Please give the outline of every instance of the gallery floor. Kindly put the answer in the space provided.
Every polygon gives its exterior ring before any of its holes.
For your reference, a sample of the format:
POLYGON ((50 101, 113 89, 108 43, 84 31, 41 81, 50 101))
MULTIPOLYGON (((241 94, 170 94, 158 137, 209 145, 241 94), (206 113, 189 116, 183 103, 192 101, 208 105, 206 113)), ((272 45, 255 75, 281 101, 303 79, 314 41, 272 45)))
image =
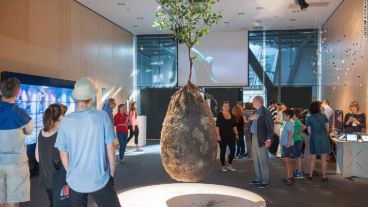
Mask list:
MULTIPOLYGON (((271 184, 270 188, 264 189, 258 189, 248 183, 253 177, 252 164, 252 160, 235 160, 233 166, 238 170, 234 172, 220 172, 220 165, 214 169, 212 173, 203 183, 217 184, 222 185, 240 188, 253 192, 263 197, 266 201, 268 207, 347 207, 345 206, 354 207, 368 206, 368 180, 355 178, 353 179, 344 179, 334 172, 335 167, 334 163, 329 165, 329 183, 324 183, 320 182, 320 177, 311 182, 305 179, 299 180, 292 186, 287 186, 280 181, 284 174, 283 161, 279 159, 273 159, 270 161, 271 169, 271 184)), ((116 179, 115 177, 116 188, 119 193, 139 187, 160 184, 175 183, 165 172, 161 164, 159 152, 159 145, 150 145, 143 148, 143 152, 137 153, 130 149, 126 156, 125 163, 121 164, 117 164, 116 179)), ((22 205, 22 207, 48 207, 47 197, 45 192, 40 188, 38 177, 32 177, 31 201, 22 205)), ((93 200, 91 198, 88 206, 95 207, 93 200)), ((124 200, 121 205, 124 206, 124 200)))

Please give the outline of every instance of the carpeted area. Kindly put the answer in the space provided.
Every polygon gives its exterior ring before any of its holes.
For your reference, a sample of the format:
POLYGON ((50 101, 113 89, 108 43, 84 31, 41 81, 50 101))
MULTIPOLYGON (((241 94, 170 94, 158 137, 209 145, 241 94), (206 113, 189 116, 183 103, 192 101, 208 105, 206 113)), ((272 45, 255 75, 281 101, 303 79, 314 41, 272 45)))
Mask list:
MULTIPOLYGON (((354 179, 344 179, 339 175, 335 175, 335 164, 329 164, 329 183, 322 183, 320 177, 315 177, 314 181, 312 182, 305 179, 299 180, 291 186, 287 186, 281 182, 281 178, 284 177, 284 164, 282 159, 271 159, 270 162, 271 183, 269 188, 265 189, 258 189, 248 184, 249 181, 253 179, 252 160, 235 160, 233 165, 238 171, 232 172, 221 172, 219 163, 208 178, 203 181, 203 183, 224 185, 248 190, 260 195, 266 200, 268 207, 344 207, 357 207, 368 206, 368 180, 356 178, 354 179)), ((121 192, 138 187, 160 184, 175 183, 165 172, 161 163, 159 152, 159 145, 150 145, 143 148, 143 152, 133 152, 133 149, 129 149, 129 153, 127 153, 123 164, 117 163, 115 183, 117 191, 121 192)), ((40 187, 38 177, 31 178, 32 184, 31 197, 32 201, 21 205, 24 207, 49 207, 46 194, 40 187)), ((93 199, 90 199, 88 206, 95 207, 93 199)), ((124 200, 121 205, 124 206, 124 200)))

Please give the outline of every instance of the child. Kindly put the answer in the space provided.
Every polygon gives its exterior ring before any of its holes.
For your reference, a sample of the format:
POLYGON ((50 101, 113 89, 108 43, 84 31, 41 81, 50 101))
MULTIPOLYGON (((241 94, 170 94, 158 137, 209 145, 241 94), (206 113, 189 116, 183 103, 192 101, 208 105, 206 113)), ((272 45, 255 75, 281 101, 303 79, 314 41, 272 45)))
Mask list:
POLYGON ((286 122, 283 128, 281 136, 281 145, 283 149, 284 157, 284 159, 286 167, 287 177, 282 180, 288 185, 290 185, 293 183, 292 166, 291 160, 293 149, 294 141, 293 139, 294 127, 291 121, 291 119, 294 115, 293 111, 289 110, 285 110, 283 113, 283 117, 285 122, 286 122))
POLYGON ((294 132, 293 137, 294 143, 293 156, 296 160, 296 169, 293 174, 295 178, 301 179, 305 177, 303 176, 302 157, 302 131, 306 129, 305 125, 303 125, 299 119, 300 115, 300 111, 298 110, 294 110, 294 115, 292 118, 292 119, 294 123, 294 132))

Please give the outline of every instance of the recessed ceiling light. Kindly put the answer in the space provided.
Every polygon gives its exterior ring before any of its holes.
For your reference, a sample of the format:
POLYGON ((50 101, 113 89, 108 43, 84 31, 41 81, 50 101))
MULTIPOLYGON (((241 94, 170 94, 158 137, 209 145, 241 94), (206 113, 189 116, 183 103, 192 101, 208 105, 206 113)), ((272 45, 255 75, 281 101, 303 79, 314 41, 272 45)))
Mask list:
POLYGON ((245 15, 245 13, 243 12, 239 12, 238 15, 245 15))
POLYGON ((264 21, 260 20, 255 21, 258 23, 262 23, 264 21))
POLYGON ((265 8, 263 7, 256 7, 257 10, 261 10, 265 8))
POLYGON ((263 26, 256 26, 254 27, 253 28, 253 29, 258 30, 262 30, 263 28, 263 26))
POLYGON ((224 21, 226 22, 222 22, 225 24, 229 24, 231 22, 224 21))
POLYGON ((295 18, 291 18, 290 21, 296 21, 296 19, 295 18))
POLYGON ((133 25, 134 28, 137 28, 139 26, 137 25, 133 25))
POLYGON ((126 4, 122 2, 118 2, 117 5, 121 6, 125 6, 126 4))
POLYGON ((137 17, 138 20, 143 20, 145 18, 141 17, 137 17))

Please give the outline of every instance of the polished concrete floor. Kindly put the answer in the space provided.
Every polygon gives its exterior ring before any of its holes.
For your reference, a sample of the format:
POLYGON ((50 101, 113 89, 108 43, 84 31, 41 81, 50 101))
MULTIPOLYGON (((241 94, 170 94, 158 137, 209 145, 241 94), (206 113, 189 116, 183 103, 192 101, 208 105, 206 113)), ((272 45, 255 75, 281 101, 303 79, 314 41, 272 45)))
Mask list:
MULTIPOLYGON (((266 201, 268 207, 361 207, 368 206, 368 180, 359 178, 349 179, 344 179, 339 175, 335 175, 335 164, 329 164, 329 183, 321 183, 319 176, 312 182, 305 179, 299 180, 292 186, 287 186, 280 181, 284 174, 283 161, 279 159, 273 159, 270 161, 271 173, 271 184, 269 188, 265 189, 258 189, 248 184, 248 181, 253 179, 252 160, 234 160, 233 166, 238 170, 234 172, 221 172, 219 164, 203 183, 209 183, 235 187, 251 191, 263 197, 266 201)), ((165 172, 161 163, 159 152, 159 145, 151 145, 143 148, 144 152, 136 153, 131 149, 126 156, 125 163, 117 165, 115 182, 117 191, 122 192, 139 187, 160 184, 175 183, 165 172)), ((41 207, 48 207, 48 203, 46 193, 40 188, 37 177, 32 178, 31 202, 22 204, 22 206, 41 207)), ((90 199, 88 206, 95 207, 93 199, 90 199)), ((121 205, 124 207, 124 200, 121 205)))

